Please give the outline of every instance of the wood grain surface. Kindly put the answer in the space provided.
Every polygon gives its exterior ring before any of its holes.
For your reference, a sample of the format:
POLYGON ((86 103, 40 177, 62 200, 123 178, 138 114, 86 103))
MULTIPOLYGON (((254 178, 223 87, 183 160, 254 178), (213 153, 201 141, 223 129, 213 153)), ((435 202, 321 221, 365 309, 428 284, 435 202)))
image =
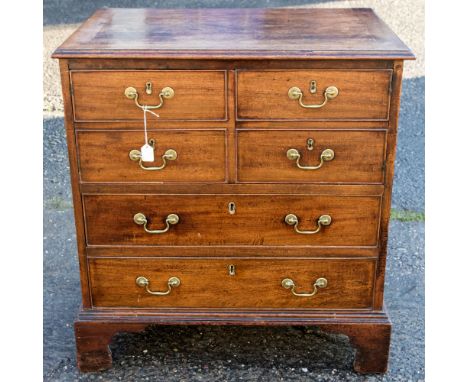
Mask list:
POLYGON ((300 195, 158 195, 85 195, 84 199, 87 233, 87 241, 89 245, 145 245, 202 246, 225 245, 316 246, 376 246, 378 237, 378 224, 380 208, 380 197, 343 197, 300 195), (296 233, 293 228, 284 222, 285 215, 295 213, 300 220, 299 229, 310 230, 317 228, 317 219, 324 214, 330 215, 333 220, 330 226, 324 227, 321 232, 313 235, 305 235, 296 233), (177 214, 180 219, 179 224, 172 226, 165 234, 150 234, 145 232, 143 227, 134 223, 133 218, 136 213, 143 213, 148 218, 148 229, 162 229, 165 225, 165 217, 170 214, 177 214), (230 202, 236 203, 236 214, 230 214, 227 207, 230 202))
POLYGON ((335 59, 342 58, 365 59, 414 59, 414 55, 375 13, 370 9, 188 9, 116 9, 108 8, 99 10, 88 20, 55 51, 53 57, 62 57, 100 58, 104 57, 123 58, 184 58, 237 59, 241 58, 268 59, 274 58, 305 59, 335 59))
POLYGON ((171 259, 145 258, 137 259, 108 258, 104 259, 89 259, 93 305, 99 307, 158 307, 231 308, 280 308, 361 309, 370 308, 372 304, 372 293, 375 268, 375 260, 271 260, 249 260, 233 258, 220 259, 171 259), (168 278, 177 276, 181 282, 180 286, 173 289, 171 293, 165 296, 155 296, 148 293, 143 288, 136 285, 135 281, 138 276, 145 276, 150 282, 150 290, 159 291, 166 291, 168 278), (328 287, 320 288, 314 297, 304 297, 294 296, 291 291, 282 287, 281 283, 284 278, 290 278, 297 284, 297 293, 312 293, 313 283, 320 277, 327 278, 328 287), (235 265, 235 275, 231 276, 228 272, 228 265, 235 265))
POLYGON ((270 71, 237 71, 237 119, 242 120, 372 120, 387 120, 388 116, 390 83, 392 75, 392 70, 323 70, 279 71, 274 70, 270 71), (324 90, 330 86, 336 86, 339 91, 338 95, 321 108, 309 109, 300 106, 299 101, 288 98, 288 90, 292 87, 298 87, 303 91, 303 104, 321 104, 324 100, 324 90), (317 84, 317 91, 314 95, 310 93, 310 83, 314 79, 317 84))
POLYGON ((238 130, 237 134, 238 154, 238 182, 325 183, 382 183, 384 174, 385 145, 386 131, 351 131, 329 130, 238 130), (331 148, 334 152, 334 160, 324 162, 320 169, 314 170, 306 170, 298 168, 295 160, 289 160, 286 155, 287 151, 292 148, 297 149, 301 156, 299 163, 303 166, 316 166, 320 164, 320 157, 323 150, 331 148), (313 149, 309 150, 307 144, 308 139, 313 139, 313 149))
POLYGON ((226 120, 226 71, 144 71, 71 71, 75 120, 81 121, 93 120, 97 121, 106 120, 135 120, 142 121, 143 117, 142 109, 135 105, 134 100, 127 98, 124 94, 126 87, 134 87, 138 92, 140 105, 158 105, 160 101, 158 95, 163 87, 171 87, 174 91, 174 98, 165 99, 162 107, 153 111, 159 114, 159 119, 149 114, 147 118, 157 125, 157 119, 184 120, 226 120), (145 82, 152 82, 153 94, 149 95, 145 92, 145 82))
POLYGON ((88 267, 86 253, 85 230, 84 213, 79 185, 79 169, 73 121, 73 110, 71 104, 71 92, 70 79, 67 60, 59 60, 62 90, 64 102, 64 122, 66 133, 68 156, 70 168, 70 182, 73 199, 74 219, 77 241, 77 250, 79 266, 82 303, 83 307, 90 307, 90 295, 88 287, 88 267))
POLYGON ((162 165, 162 155, 170 148, 177 152, 177 160, 169 161, 164 169, 155 171, 142 170, 138 161, 132 161, 129 157, 129 152, 134 149, 139 150, 145 142, 143 131, 77 131, 77 144, 79 152, 81 181, 86 182, 93 182, 97 183, 108 182, 152 182, 156 183, 167 182, 224 182, 226 178, 226 138, 224 130, 171 130, 148 130, 148 139, 154 139, 156 143, 155 148, 155 162, 143 162, 145 167, 162 165))

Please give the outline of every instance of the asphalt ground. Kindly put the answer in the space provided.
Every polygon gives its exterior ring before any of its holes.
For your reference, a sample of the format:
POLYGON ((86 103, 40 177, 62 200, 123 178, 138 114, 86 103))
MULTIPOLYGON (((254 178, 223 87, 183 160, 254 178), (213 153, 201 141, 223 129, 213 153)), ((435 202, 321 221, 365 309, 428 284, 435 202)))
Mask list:
POLYGON ((95 1, 45 0, 44 6, 44 269, 44 380, 51 381, 273 381, 424 381, 424 44, 424 5, 423 1, 297 1, 95 1), (372 7, 413 50, 419 61, 406 64, 403 86, 393 198, 392 202, 393 216, 390 228, 385 299, 393 327, 389 372, 382 376, 360 376, 352 371, 353 350, 346 337, 303 328, 209 327, 196 326, 180 327, 158 326, 138 334, 121 334, 113 342, 114 368, 100 373, 79 374, 76 368, 73 322, 80 303, 80 291, 67 152, 63 122, 63 103, 61 99, 57 64, 49 58, 50 54, 94 9, 102 6, 117 7, 254 7, 269 6, 372 7))

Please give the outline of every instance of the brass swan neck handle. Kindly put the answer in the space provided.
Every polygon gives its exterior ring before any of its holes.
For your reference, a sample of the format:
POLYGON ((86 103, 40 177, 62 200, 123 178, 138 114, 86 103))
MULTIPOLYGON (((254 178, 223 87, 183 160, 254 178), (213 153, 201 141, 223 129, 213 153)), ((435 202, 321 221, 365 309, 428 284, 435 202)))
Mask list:
POLYGON ((176 214, 168 214, 165 220, 166 226, 164 229, 156 230, 151 230, 147 227, 148 223, 148 221, 146 217, 143 213, 138 213, 134 215, 134 222, 138 225, 143 225, 144 231, 150 234, 162 234, 168 232, 171 226, 171 225, 175 225, 179 223, 179 216, 176 214))
POLYGON ((339 93, 338 87, 333 86, 328 86, 324 91, 324 101, 320 104, 303 104, 303 94, 302 90, 298 87, 291 87, 288 91, 288 97, 293 100, 298 100, 300 106, 304 108, 312 109, 316 109, 321 108, 326 105, 328 101, 337 97, 339 93))
POLYGON ((127 87, 124 92, 124 95, 129 99, 133 99, 136 105, 137 106, 142 109, 146 109, 151 110, 158 109, 162 107, 165 99, 169 99, 173 98, 175 94, 174 90, 170 87, 164 87, 158 95, 160 102, 156 105, 141 105, 138 100, 139 96, 138 91, 133 87, 127 87))
POLYGON ((287 225, 294 226, 295 231, 300 234, 306 234, 308 235, 315 234, 321 231, 322 227, 330 225, 332 221, 332 219, 330 215, 321 215, 317 220, 317 228, 311 231, 303 230, 298 229, 299 219, 295 214, 289 214, 287 215, 286 215, 284 220, 287 225))
POLYGON ((330 161, 334 159, 334 151, 331 149, 327 149, 323 150, 320 156, 320 162, 318 165, 314 166, 305 166, 300 164, 301 155, 299 151, 294 148, 292 148, 287 151, 286 155, 289 160, 296 161, 296 166, 301 169, 306 170, 316 170, 321 168, 326 161, 330 161))
MULTIPOLYGON (((164 169, 167 165, 169 161, 174 161, 177 159, 178 155, 176 151, 172 149, 168 149, 161 157, 163 163, 159 166, 146 166, 143 164, 142 155, 139 150, 131 150, 129 153, 129 158, 133 161, 138 161, 141 169, 148 171, 158 171, 164 169)), ((155 150, 156 141, 153 139, 149 139, 148 144, 155 150)))
POLYGON ((177 277, 170 277, 168 280, 167 284, 168 288, 167 290, 163 292, 155 291, 150 290, 149 286, 150 282, 146 277, 142 276, 138 276, 135 281, 138 286, 141 287, 145 288, 146 292, 152 295, 160 296, 164 296, 170 294, 172 290, 172 288, 180 286, 181 282, 179 278, 177 277))
POLYGON ((293 280, 289 278, 284 278, 281 283, 284 289, 290 289, 292 294, 299 297, 311 297, 317 294, 319 288, 323 288, 327 287, 328 283, 327 279, 325 278, 318 278, 313 285, 313 291, 310 293, 300 293, 296 292, 296 286, 293 280))

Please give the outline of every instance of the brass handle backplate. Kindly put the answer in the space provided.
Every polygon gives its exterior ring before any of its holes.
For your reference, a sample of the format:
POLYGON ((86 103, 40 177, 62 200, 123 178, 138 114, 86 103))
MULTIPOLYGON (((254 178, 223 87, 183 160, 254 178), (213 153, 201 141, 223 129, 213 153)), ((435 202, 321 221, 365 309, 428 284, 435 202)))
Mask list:
POLYGON ((175 225, 178 224, 179 220, 179 216, 176 214, 168 214, 165 220, 166 226, 164 229, 158 230, 151 230, 147 228, 148 221, 146 217, 143 213, 138 213, 134 215, 134 222, 138 225, 143 225, 144 230, 148 233, 153 234, 161 234, 166 232, 169 231, 171 225, 175 225))
MULTIPOLYGON (((158 95, 160 102, 156 105, 141 105, 138 100, 139 96, 138 92, 135 87, 127 87, 124 92, 125 97, 129 99, 133 99, 135 103, 139 108, 144 109, 152 110, 153 109, 158 109, 162 107, 165 99, 169 99, 173 98, 175 94, 174 90, 170 87, 164 87, 158 95)), ((148 82, 145 86, 147 94, 150 94, 149 89, 148 82)))
POLYGON ((140 287, 144 287, 146 290, 146 292, 152 295, 161 296, 167 295, 171 293, 172 289, 172 288, 180 286, 181 282, 179 278, 175 277, 170 277, 167 282, 168 290, 163 292, 159 292, 150 290, 149 286, 150 282, 147 278, 143 276, 140 276, 135 279, 136 284, 140 287))
MULTIPOLYGON (((306 170, 315 170, 319 169, 323 166, 324 162, 331 161, 333 160, 335 155, 333 149, 327 149, 323 150, 320 156, 320 163, 315 166, 304 166, 300 164, 301 154, 296 148, 292 148, 287 151, 286 155, 288 159, 292 161, 296 160, 296 166, 301 169, 306 170)), ((308 150, 311 150, 310 146, 308 146, 308 150)))
MULTIPOLYGON (((303 93, 301 89, 297 87, 291 87, 288 91, 288 97, 293 100, 298 100, 301 107, 306 108, 315 109, 320 108, 326 105, 328 101, 333 99, 337 97, 339 93, 338 87, 333 86, 328 86, 324 91, 324 101, 320 104, 303 104, 303 93)), ((314 89, 311 85, 311 93, 316 92, 312 90, 314 89)))
MULTIPOLYGON (((140 151, 135 149, 129 152, 129 158, 133 161, 138 161, 140 166, 143 170, 152 171, 156 171, 164 169, 167 165, 167 161, 172 161, 176 160, 178 155, 176 151, 172 149, 168 149, 161 157, 162 161, 162 165, 158 166, 145 166, 143 163, 142 156, 140 151)), ((154 139, 150 139, 148 142, 149 145, 155 149, 156 142, 154 139)))
POLYGON ((330 225, 332 221, 332 219, 330 215, 321 215, 317 221, 317 227, 315 230, 309 231, 300 230, 298 227, 299 221, 298 217, 294 214, 290 214, 286 215, 284 220, 286 224, 293 226, 295 231, 300 234, 315 234, 321 231, 322 227, 330 225))
POLYGON ((310 293, 297 293, 296 290, 296 286, 293 280, 288 278, 286 278, 282 280, 282 286, 286 289, 290 289, 293 295, 301 297, 311 297, 317 294, 319 288, 323 288, 327 287, 328 283, 327 279, 325 278, 318 278, 313 285, 313 291, 310 293))

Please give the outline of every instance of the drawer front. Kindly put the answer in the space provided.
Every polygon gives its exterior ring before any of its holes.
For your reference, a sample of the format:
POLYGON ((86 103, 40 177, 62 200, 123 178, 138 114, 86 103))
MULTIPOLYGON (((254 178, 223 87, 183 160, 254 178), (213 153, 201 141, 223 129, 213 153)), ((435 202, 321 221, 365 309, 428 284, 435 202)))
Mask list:
POLYGON ((299 71, 237 71, 237 118, 242 120, 388 120, 390 89, 392 70, 301 70, 299 71), (298 92, 290 91, 291 88, 298 88, 302 93, 302 100, 297 99, 298 92), (315 92, 311 93, 311 81, 315 81, 315 92), (337 88, 338 92, 333 99, 333 87, 337 88), (327 88, 331 91, 330 96, 324 96, 327 88), (305 107, 313 104, 313 108, 301 107, 300 100, 305 107), (317 108, 326 101, 323 106, 317 108))
POLYGON ((238 135, 238 182, 263 182, 336 183, 382 183, 385 151, 386 133, 382 131, 346 131, 302 130, 239 130, 238 135))
POLYGON ((162 89, 168 87, 173 88, 174 94, 172 98, 162 98, 163 105, 155 110, 161 119, 176 120, 226 120, 226 71, 71 71, 71 78, 73 89, 73 104, 76 121, 127 120, 142 120, 143 116, 142 109, 137 106, 134 99, 130 99, 125 96, 126 89, 130 87, 135 88, 138 94, 138 102, 142 105, 158 106, 161 102, 159 95, 162 89), (151 83, 151 94, 146 93, 146 83, 151 83))
POLYGON ((138 155, 144 142, 144 131, 77 131, 77 138, 81 181, 86 182, 218 182, 225 182, 226 155, 225 130, 186 131, 182 130, 155 130, 147 132, 149 141, 154 142, 154 162, 141 162, 138 155), (167 155, 169 150, 176 151, 173 156, 167 155), (133 150, 138 150, 135 156, 129 154, 133 150))
POLYGON ((87 241, 89 245, 132 245, 177 246, 249 245, 254 246, 377 246, 380 197, 286 195, 153 195, 84 195, 84 203, 87 233, 87 241), (298 223, 296 228, 290 216, 288 225, 284 218, 290 214, 296 215, 298 223), (316 234, 302 234, 294 230, 314 231, 319 229, 316 234), (163 233, 147 233, 144 228, 151 230, 167 230, 163 233), (326 226, 326 215, 331 216, 331 224, 326 226), (172 213, 178 215, 178 222, 171 218, 172 213), (235 207, 229 208, 229 203, 235 203, 235 207))
POLYGON ((372 307, 372 300, 375 269, 375 259, 353 260, 312 260, 308 259, 292 260, 261 260, 230 258, 220 259, 169 259, 147 258, 142 259, 90 258, 89 263, 89 271, 92 294, 93 305, 97 307, 180 308, 302 308, 311 309, 364 309, 372 307), (180 285, 175 281, 168 294, 164 295, 154 295, 149 292, 169 292, 168 281, 175 277, 180 281, 180 285), (300 294, 313 294, 315 285, 316 294, 312 296, 295 296, 290 288, 285 288, 283 284, 290 287, 292 282, 282 282, 286 279, 291 280, 294 285, 294 292, 300 294), (139 280, 140 285, 135 282, 139 276, 145 278, 139 280))

